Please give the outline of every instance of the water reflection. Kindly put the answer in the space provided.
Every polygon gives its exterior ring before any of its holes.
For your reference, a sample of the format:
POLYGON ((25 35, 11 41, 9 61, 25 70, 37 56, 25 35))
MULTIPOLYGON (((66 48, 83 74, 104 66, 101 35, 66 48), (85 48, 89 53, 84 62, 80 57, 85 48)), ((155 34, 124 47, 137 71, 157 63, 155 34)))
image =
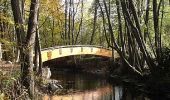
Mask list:
POLYGON ((72 73, 60 71, 58 71, 54 73, 53 72, 51 78, 54 79, 59 80, 61 83, 64 89, 66 90, 64 94, 58 95, 46 95, 44 98, 44 100, 78 100, 113 100, 112 97, 113 99, 112 93, 113 95, 113 89, 112 87, 105 79, 98 76, 93 75, 89 74, 81 73, 72 73))
POLYGON ((123 95, 123 87, 121 86, 116 86, 114 87, 115 91, 114 89, 115 93, 115 100, 121 100, 123 95))
POLYGON ((88 91, 78 92, 64 95, 60 95, 48 96, 46 95, 44 99, 45 100, 50 100, 48 99, 53 100, 112 100, 112 94, 111 96, 112 92, 112 88, 110 86, 106 86, 106 87, 99 88, 94 90, 88 91))
POLYGON ((145 94, 137 93, 135 89, 131 88, 130 89, 122 86, 123 85, 118 85, 114 86, 110 85, 105 79, 94 75, 81 73, 66 73, 62 71, 59 71, 55 73, 52 73, 52 77, 50 78, 55 79, 61 81, 61 83, 66 91, 64 93, 55 95, 45 95, 43 99, 44 100, 151 100, 148 98, 144 95, 145 94), (132 91, 133 90, 135 91, 132 91))

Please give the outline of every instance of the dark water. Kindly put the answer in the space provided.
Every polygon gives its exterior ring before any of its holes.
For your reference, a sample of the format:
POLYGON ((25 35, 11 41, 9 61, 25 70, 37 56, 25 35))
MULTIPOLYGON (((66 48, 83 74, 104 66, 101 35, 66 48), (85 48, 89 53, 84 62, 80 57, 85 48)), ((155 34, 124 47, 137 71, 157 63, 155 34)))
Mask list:
POLYGON ((104 78, 102 78, 98 76, 92 74, 82 73, 65 72, 61 71, 55 71, 55 73, 52 73, 51 79, 54 79, 59 80, 63 87, 64 92, 60 94, 54 95, 48 95, 44 97, 44 100, 49 100, 50 97, 50 100, 151 100, 143 93, 141 93, 137 92, 135 88, 121 85, 120 84, 112 85, 104 78))

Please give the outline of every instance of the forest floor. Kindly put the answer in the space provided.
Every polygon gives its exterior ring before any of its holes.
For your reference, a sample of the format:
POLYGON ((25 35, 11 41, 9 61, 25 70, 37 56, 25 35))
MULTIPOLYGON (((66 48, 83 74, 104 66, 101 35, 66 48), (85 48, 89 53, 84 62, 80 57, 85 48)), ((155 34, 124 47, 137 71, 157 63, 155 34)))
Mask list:
POLYGON ((4 73, 9 73, 20 69, 20 65, 16 63, 13 63, 9 61, 0 61, 0 71, 2 71, 4 73))

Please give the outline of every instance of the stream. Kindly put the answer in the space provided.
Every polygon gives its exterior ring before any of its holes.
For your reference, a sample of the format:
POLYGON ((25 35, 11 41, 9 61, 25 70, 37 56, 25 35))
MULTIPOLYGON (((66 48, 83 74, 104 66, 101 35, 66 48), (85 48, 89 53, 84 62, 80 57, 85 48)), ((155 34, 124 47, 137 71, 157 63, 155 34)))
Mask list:
POLYGON ((46 100, 151 100, 145 94, 136 92, 134 88, 118 84, 110 84, 104 77, 102 78, 99 76, 92 74, 86 73, 62 71, 56 71, 58 70, 54 71, 53 72, 51 78, 52 79, 59 80, 62 85, 64 92, 61 93, 56 95, 45 95, 43 99, 46 100))

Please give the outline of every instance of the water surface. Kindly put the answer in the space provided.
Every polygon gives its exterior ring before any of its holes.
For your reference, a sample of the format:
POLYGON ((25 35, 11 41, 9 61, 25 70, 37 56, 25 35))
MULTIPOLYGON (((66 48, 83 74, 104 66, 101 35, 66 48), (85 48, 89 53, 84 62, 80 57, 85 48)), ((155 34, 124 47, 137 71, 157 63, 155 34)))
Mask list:
POLYGON ((61 71, 55 71, 55 73, 52 73, 51 79, 54 79, 59 80, 63 87, 63 92, 59 94, 55 95, 46 95, 44 98, 44 100, 150 100, 145 94, 136 92, 135 88, 131 87, 127 87, 119 84, 113 85, 109 83, 106 79, 107 78, 102 78, 99 76, 91 74, 83 73, 77 73, 61 71))

